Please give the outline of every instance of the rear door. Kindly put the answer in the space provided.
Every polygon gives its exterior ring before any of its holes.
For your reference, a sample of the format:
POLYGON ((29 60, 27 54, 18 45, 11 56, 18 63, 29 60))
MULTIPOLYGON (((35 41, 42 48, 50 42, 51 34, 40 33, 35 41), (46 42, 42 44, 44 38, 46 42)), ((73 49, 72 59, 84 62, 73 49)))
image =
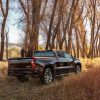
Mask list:
POLYGON ((56 75, 64 75, 70 72, 73 67, 73 59, 72 58, 67 52, 63 51, 57 51, 56 54, 57 52, 58 60, 56 70, 56 75))
POLYGON ((64 55, 64 52, 62 51, 56 51, 58 57, 58 61, 56 65, 56 75, 58 76, 63 74, 67 74, 64 72, 66 70, 68 65, 67 60, 64 55))
POLYGON ((68 54, 68 53, 64 51, 64 56, 66 60, 67 66, 66 65, 67 69, 67 72, 71 72, 71 71, 73 68, 74 64, 72 56, 68 54))

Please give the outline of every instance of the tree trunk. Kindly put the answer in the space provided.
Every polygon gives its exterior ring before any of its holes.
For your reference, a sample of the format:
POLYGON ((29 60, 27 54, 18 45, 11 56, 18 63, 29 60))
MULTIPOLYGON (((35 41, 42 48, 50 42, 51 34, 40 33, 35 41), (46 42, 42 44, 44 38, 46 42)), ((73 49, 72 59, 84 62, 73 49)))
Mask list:
POLYGON ((58 0, 55 0, 52 12, 51 18, 49 26, 49 32, 47 37, 47 41, 45 49, 47 50, 50 46, 50 41, 52 32, 50 31, 52 31, 52 27, 55 14, 57 4, 58 0))
POLYGON ((89 57, 92 58, 93 58, 93 54, 94 44, 94 38, 95 26, 95 22, 96 18, 95 20, 96 16, 96 0, 93 1, 94 3, 92 7, 93 7, 93 17, 91 30, 91 39, 90 44, 89 57))
POLYGON ((6 60, 8 60, 8 33, 6 33, 6 60))
POLYGON ((30 44, 31 48, 35 51, 36 50, 38 50, 38 45, 39 31, 40 17, 40 12, 41 4, 41 0, 32 0, 32 29, 30 39, 30 44))
POLYGON ((6 22, 8 14, 9 6, 9 0, 6 0, 6 11, 4 13, 4 8, 2 6, 3 19, 1 29, 1 45, 0 58, 1 62, 3 59, 4 52, 5 38, 5 30, 6 22))

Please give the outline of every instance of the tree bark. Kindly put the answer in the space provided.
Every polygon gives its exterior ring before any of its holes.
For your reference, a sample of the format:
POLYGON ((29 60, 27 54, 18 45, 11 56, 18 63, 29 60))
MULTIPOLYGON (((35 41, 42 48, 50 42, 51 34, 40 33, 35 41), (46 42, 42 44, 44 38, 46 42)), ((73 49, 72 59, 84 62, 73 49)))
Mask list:
POLYGON ((1 8, 3 16, 3 19, 1 29, 1 47, 0 56, 0 60, 3 60, 4 51, 5 39, 5 30, 6 22, 8 14, 9 6, 9 0, 6 0, 6 9, 4 13, 4 9, 2 5, 1 8))
POLYGON ((49 49, 50 45, 50 41, 52 33, 51 30, 52 32, 52 27, 55 14, 57 4, 58 0, 55 0, 53 8, 51 17, 49 27, 49 33, 48 33, 46 46, 45 48, 46 50, 49 49))
POLYGON ((32 27, 31 31, 32 29, 30 39, 30 44, 31 48, 35 51, 36 50, 38 50, 38 43, 39 35, 39 31, 40 17, 40 12, 41 4, 41 0, 32 0, 32 27))

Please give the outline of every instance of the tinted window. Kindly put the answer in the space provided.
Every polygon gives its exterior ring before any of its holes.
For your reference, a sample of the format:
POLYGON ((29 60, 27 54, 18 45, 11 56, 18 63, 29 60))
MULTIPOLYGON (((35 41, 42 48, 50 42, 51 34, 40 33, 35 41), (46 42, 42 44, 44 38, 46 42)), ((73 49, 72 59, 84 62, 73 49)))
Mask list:
POLYGON ((72 57, 68 54, 66 53, 64 54, 66 58, 70 58, 72 57))
POLYGON ((35 52, 34 52, 33 56, 38 57, 54 57, 54 52, 52 51, 37 51, 35 52))
POLYGON ((74 59, 66 52, 65 51, 64 55, 66 59, 72 61, 74 59))
POLYGON ((60 57, 64 58, 64 56, 63 52, 59 51, 57 51, 57 56, 60 57))

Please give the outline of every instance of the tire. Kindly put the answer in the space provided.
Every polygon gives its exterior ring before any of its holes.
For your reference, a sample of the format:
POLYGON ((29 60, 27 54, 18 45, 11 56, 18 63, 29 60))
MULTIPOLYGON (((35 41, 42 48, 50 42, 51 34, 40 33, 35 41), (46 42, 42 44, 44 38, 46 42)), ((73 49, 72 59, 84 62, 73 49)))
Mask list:
POLYGON ((23 75, 24 76, 17 76, 17 80, 21 82, 28 82, 29 78, 27 76, 23 75))
POLYGON ((82 66, 78 65, 76 67, 75 73, 76 71, 76 74, 79 74, 81 71, 81 67, 82 66))
POLYGON ((49 84, 53 81, 54 77, 53 72, 51 68, 46 68, 43 73, 43 76, 39 79, 41 79, 42 83, 47 84, 49 84))

